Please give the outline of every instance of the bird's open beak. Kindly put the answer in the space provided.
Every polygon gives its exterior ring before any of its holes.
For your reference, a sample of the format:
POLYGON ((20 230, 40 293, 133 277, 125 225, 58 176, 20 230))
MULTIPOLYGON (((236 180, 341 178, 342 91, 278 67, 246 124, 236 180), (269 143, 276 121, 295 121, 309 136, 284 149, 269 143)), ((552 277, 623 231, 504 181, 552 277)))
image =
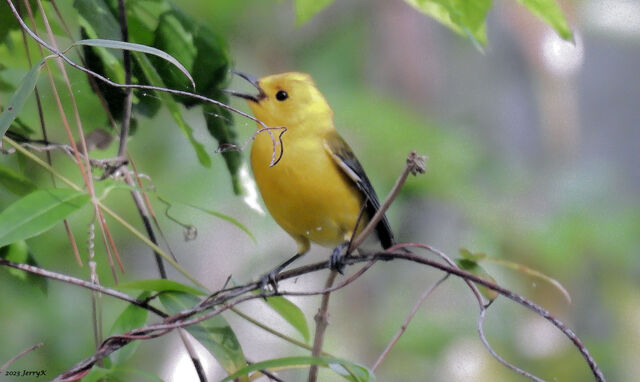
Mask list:
POLYGON ((239 97, 253 102, 257 103, 266 97, 266 95, 259 85, 258 79, 250 75, 240 72, 234 70, 230 70, 230 72, 241 77, 246 80, 258 90, 258 95, 253 95, 244 93, 234 90, 227 89, 223 89, 224 92, 233 96, 239 97))

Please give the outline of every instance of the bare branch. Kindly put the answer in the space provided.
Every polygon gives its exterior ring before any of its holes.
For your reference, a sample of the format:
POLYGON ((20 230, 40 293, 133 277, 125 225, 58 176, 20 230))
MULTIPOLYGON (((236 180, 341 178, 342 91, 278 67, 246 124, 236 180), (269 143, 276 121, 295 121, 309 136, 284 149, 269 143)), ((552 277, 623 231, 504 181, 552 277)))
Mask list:
MULTIPOLYGON (((312 356, 317 357, 321 355, 324 341, 324 335, 329 322, 328 306, 331 291, 327 291, 322 294, 321 304, 316 316, 315 314, 316 329, 314 337, 314 342, 312 350, 312 356)), ((316 382, 318 371, 318 365, 313 364, 309 369, 308 382, 316 382)), ((332 270, 327 279, 325 285, 325 290, 329 289, 332 287, 338 273, 336 270, 332 270)))
POLYGON ((414 306, 405 320, 403 324, 388 344, 370 369, 374 372, 377 368, 386 357, 389 352, 406 330, 409 324, 418 310, 418 309, 427 297, 441 284, 451 275, 446 273, 442 278, 437 281, 427 289, 423 293, 414 306))
POLYGON ((359 247, 375 228, 386 212, 393 201, 394 201, 405 182, 409 174, 415 175, 424 173, 426 170, 425 163, 426 157, 418 155, 416 151, 412 151, 407 158, 405 168, 393 187, 389 194, 374 216, 371 219, 367 225, 360 234, 350 245, 347 252, 348 253, 359 247))

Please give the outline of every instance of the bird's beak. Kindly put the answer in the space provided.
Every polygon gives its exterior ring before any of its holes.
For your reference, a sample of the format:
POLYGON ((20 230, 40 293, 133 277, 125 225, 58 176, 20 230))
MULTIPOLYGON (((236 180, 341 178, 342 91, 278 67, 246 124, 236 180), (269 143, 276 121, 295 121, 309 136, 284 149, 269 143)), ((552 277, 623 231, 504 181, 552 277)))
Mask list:
POLYGON ((222 89, 225 93, 251 101, 257 103, 266 97, 266 95, 259 85, 258 79, 250 75, 240 72, 234 70, 230 70, 230 72, 241 77, 246 80, 258 90, 258 95, 253 95, 244 93, 234 90, 226 89, 222 89))

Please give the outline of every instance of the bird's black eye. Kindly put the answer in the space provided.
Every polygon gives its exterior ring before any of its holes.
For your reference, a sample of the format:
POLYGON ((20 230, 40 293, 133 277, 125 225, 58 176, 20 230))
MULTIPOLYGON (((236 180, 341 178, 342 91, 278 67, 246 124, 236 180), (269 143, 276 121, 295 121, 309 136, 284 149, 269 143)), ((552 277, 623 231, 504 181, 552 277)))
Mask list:
POLYGON ((283 101, 287 99, 289 97, 287 92, 283 90, 281 90, 276 93, 276 99, 279 101, 283 101))

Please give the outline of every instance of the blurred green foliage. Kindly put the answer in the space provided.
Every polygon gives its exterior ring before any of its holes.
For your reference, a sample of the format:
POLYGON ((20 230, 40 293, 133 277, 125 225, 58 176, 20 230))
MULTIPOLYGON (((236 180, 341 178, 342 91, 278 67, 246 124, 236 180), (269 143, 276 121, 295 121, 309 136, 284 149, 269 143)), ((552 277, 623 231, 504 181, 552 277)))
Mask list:
MULTIPOLYGON (((455 0, 404 0, 411 6, 426 14, 460 34, 469 37, 481 51, 483 46, 487 44, 485 20, 490 9, 493 5, 491 0, 479 0, 475 1, 455 0)), ((565 17, 555 0, 519 0, 526 8, 547 23, 565 40, 573 40, 573 35, 565 17)), ((307 0, 295 0, 297 24, 306 23, 316 14, 331 4, 335 0, 323 0, 319 1, 307 0)))

